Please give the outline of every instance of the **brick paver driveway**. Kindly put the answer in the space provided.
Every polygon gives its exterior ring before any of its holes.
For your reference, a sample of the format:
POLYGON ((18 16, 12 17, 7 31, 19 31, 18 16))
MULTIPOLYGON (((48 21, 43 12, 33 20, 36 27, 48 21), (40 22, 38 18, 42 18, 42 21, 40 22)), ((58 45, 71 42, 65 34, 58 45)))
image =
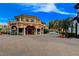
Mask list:
POLYGON ((61 56, 63 56, 68 55, 66 56, 73 55, 79 55, 79 39, 72 38, 66 39, 68 38, 58 38, 57 35, 59 34, 53 33, 49 33, 51 34, 39 35, 27 35, 25 36, 21 35, 23 36, 19 35, 21 36, 15 35, 11 36, 13 35, 0 35, 0 55, 4 55, 2 56, 6 55, 15 56, 24 56, 22 55, 27 56, 29 55, 30 56, 38 56, 36 55, 41 56, 48 56, 46 55, 53 56, 58 56, 56 55, 61 56))

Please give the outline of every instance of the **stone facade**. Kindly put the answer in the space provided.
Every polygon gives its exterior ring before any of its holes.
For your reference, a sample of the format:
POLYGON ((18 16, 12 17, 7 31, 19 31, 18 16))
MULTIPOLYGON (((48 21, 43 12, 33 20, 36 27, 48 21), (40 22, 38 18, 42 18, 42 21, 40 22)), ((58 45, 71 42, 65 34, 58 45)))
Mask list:
POLYGON ((10 22, 8 23, 10 28, 11 31, 12 29, 12 31, 17 33, 18 35, 19 33, 24 35, 31 34, 37 34, 35 35, 39 34, 43 34, 44 29, 48 29, 48 26, 46 25, 37 18, 38 17, 26 15, 22 14, 24 15, 15 16, 16 21, 12 22, 10 22))

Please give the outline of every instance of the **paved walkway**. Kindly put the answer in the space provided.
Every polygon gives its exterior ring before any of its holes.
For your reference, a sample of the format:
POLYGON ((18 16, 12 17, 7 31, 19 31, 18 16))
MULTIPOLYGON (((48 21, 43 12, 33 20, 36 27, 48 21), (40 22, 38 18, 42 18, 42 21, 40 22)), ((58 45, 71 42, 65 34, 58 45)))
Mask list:
POLYGON ((71 38, 70 39, 64 38, 60 38, 56 37, 59 35, 55 33, 49 33, 51 34, 41 35, 31 35, 23 36, 19 35, 21 36, 15 35, 11 36, 13 35, 0 35, 0 55, 4 55, 19 56, 69 56, 70 54, 70 56, 74 55, 78 55, 79 57, 79 39, 71 38))

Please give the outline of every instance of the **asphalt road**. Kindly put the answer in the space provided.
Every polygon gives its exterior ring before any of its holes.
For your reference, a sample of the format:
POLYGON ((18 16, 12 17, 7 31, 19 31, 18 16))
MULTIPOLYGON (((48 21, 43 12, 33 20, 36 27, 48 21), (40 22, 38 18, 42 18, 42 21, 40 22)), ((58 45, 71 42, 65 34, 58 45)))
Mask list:
POLYGON ((79 39, 73 38, 59 38, 58 35, 60 34, 53 33, 49 33, 51 34, 39 35, 27 35, 25 36, 21 35, 23 36, 19 35, 0 35, 0 55, 3 56, 79 56, 79 39))

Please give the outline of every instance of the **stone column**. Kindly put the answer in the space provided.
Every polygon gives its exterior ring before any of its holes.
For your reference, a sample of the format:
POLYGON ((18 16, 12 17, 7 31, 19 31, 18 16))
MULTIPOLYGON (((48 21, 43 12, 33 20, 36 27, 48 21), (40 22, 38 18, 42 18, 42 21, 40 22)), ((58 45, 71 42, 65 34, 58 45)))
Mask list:
POLYGON ((26 35, 25 32, 25 25, 24 28, 24 35, 26 35))
POLYGON ((19 28, 17 26, 17 36, 19 33, 19 28))
POLYGON ((40 36, 41 34, 41 26, 40 28, 40 36))
POLYGON ((37 27, 35 33, 36 31, 36 36, 37 34, 37 27))
POLYGON ((21 22, 21 18, 19 18, 20 23, 21 22))

